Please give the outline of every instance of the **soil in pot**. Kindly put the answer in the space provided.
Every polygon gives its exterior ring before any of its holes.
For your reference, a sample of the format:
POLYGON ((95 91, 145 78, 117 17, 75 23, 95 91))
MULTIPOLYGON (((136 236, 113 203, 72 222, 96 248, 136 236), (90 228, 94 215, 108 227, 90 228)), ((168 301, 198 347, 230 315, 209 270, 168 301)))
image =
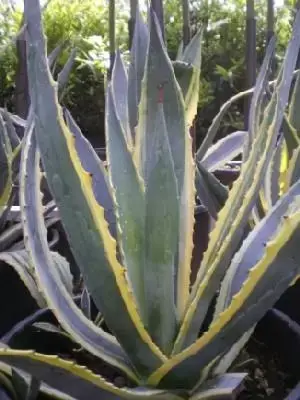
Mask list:
POLYGON ((254 336, 249 341, 247 345, 238 358, 233 369, 236 372, 244 372, 249 373, 244 382, 244 389, 239 396, 237 400, 255 400, 259 399, 278 400, 284 399, 290 391, 297 383, 297 378, 286 372, 280 360, 279 356, 264 343, 258 340, 254 336))
MULTIPOLYGON (((96 374, 99 374, 118 387, 133 387, 134 385, 122 372, 112 367, 105 362, 95 357, 85 350, 78 344, 66 336, 61 334, 41 329, 32 326, 28 326, 13 337, 9 344, 13 349, 28 350, 33 350, 39 353, 51 355, 55 354, 63 359, 76 362, 77 364, 85 366, 96 374)), ((53 315, 49 315, 46 319, 42 318, 40 322, 45 322, 58 327, 58 323, 53 315)), ((104 325, 103 329, 107 329, 104 325)))
MULTIPOLYGON (((244 389, 236 400, 254 400, 259 399, 280 400, 284 399, 292 388, 296 385, 298 380, 295 376, 288 374, 282 365, 279 356, 263 342, 257 339, 254 335, 249 341, 245 348, 241 353, 232 369, 235 372, 247 372, 248 375, 244 383, 244 389)), ((33 348, 37 351, 50 354, 57 354, 62 358, 74 361, 81 365, 84 365, 94 372, 98 373, 117 386, 121 387, 126 386, 126 387, 135 386, 121 372, 113 368, 104 362, 92 356, 77 345, 71 341, 59 335, 36 330, 35 328, 27 328, 22 334, 22 343, 15 343, 14 347, 33 348)), ((39 400, 45 399, 43 397, 39 397, 39 400)))

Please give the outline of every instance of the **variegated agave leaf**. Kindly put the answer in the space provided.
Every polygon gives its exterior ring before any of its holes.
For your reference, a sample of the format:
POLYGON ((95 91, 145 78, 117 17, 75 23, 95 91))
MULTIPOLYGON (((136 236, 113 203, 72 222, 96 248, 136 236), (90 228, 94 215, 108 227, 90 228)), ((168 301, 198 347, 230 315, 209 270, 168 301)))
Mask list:
POLYGON ((39 169, 39 159, 34 138, 29 131, 25 139, 23 154, 23 164, 21 184, 24 189, 22 192, 21 203, 24 210, 24 227, 31 256, 35 265, 35 272, 42 287, 45 287, 44 293, 48 303, 51 308, 63 327, 86 349, 123 370, 131 377, 135 376, 131 369, 126 356, 114 338, 109 335, 101 329, 96 328, 79 310, 70 294, 65 289, 62 284, 62 277, 58 273, 48 248, 46 233, 41 212, 40 202, 39 183, 40 176, 39 169), (39 241, 35 240, 36 225, 39 227, 39 241), (23 206, 29 201, 32 205, 32 209, 23 206))
POLYGON ((1 386, 5 388, 7 393, 11 397, 6 397, 2 400, 15 399, 22 399, 34 400, 41 395, 54 400, 76 400, 76 399, 59 391, 54 389, 43 383, 39 381, 34 378, 30 378, 19 370, 13 369, 9 367, 4 363, 0 363, 0 376, 1 386))
POLYGON ((286 168, 286 165, 282 166, 283 161, 287 152, 286 147, 286 143, 282 134, 282 136, 279 139, 277 144, 271 161, 266 173, 265 181, 261 193, 262 197, 261 201, 265 211, 266 212, 272 208, 276 203, 280 196, 282 189, 280 180, 282 170, 283 168, 283 173, 286 168))
POLYGON ((284 193, 291 186, 300 179, 300 146, 298 146, 293 152, 291 159, 289 161, 288 169, 286 175, 284 183, 284 193))
MULTIPOLYGON (((66 63, 63 68, 58 75, 57 83, 60 91, 59 98, 60 102, 62 100, 65 93, 65 88, 67 84, 69 77, 70 74, 74 64, 76 56, 76 50, 74 47, 71 52, 69 57, 66 63)), ((48 57, 49 66, 51 67, 51 65, 48 57)))
POLYGON ((9 152, 13 154, 13 153, 17 148, 20 144, 20 140, 16 132, 16 130, 14 126, 13 121, 7 110, 3 110, 2 114, 6 129, 7 133, 7 136, 9 140, 7 144, 8 144, 9 148, 9 152))
MULTIPOLYGON (((243 165, 239 179, 235 182, 225 206, 220 213, 214 230, 211 235, 208 249, 204 256, 191 296, 189 307, 175 346, 177 351, 194 341, 209 306, 232 257, 238 246, 252 209, 255 203, 276 143, 278 133, 284 113, 284 108, 287 103, 289 90, 292 80, 292 73, 294 69, 296 60, 294 51, 298 51, 300 44, 300 13, 294 28, 294 34, 288 47, 280 78, 276 85, 273 95, 264 113, 264 117, 259 126, 259 133, 256 133, 247 161, 243 165)), ((259 88, 263 92, 267 83, 265 79, 265 84, 259 88)))
MULTIPOLYGON (((135 132, 138 122, 138 108, 141 98, 142 84, 142 80, 144 76, 144 72, 146 59, 146 53, 149 40, 149 32, 147 27, 143 20, 138 7, 135 22, 135 28, 131 51, 130 67, 128 73, 128 97, 124 91, 116 97, 120 100, 119 104, 124 103, 121 99, 125 94, 128 99, 128 106, 129 124, 132 136, 135 138, 135 132)), ((173 63, 174 71, 179 84, 181 88, 184 99, 188 125, 191 126, 197 112, 198 101, 201 63, 201 44, 203 33, 202 27, 193 38, 187 47, 181 52, 173 63)), ((121 79, 121 73, 118 73, 118 79, 121 79)), ((124 131, 128 136, 127 130, 124 131)), ((121 121, 124 119, 120 116, 121 121)), ((119 90, 121 85, 118 85, 119 90)))
POLYGON ((299 139, 300 129, 299 111, 298 111, 300 103, 300 73, 298 73, 294 87, 293 93, 291 99, 290 108, 289 106, 288 120, 290 125, 295 131, 299 139))
POLYGON ((107 381, 84 367, 77 365, 73 362, 67 361, 62 359, 57 356, 48 356, 36 353, 32 351, 22 351, 7 349, 0 349, 0 360, 15 368, 24 370, 44 382, 51 387, 55 388, 57 394, 57 391, 65 393, 68 397, 61 397, 61 399, 68 399, 72 398, 80 400, 87 400, 99 398, 104 398, 108 400, 117 400, 121 399, 134 400, 142 400, 146 399, 157 400, 182 400, 183 398, 176 394, 168 391, 143 388, 131 389, 117 387, 107 381))
MULTIPOLYGON (((217 355, 221 354, 237 341, 242 335, 254 325, 280 296, 299 273, 299 262, 296 249, 300 233, 300 223, 299 200, 297 193, 299 186, 292 188, 290 194, 294 200, 291 204, 287 196, 285 199, 289 205, 288 209, 280 209, 283 213, 279 219, 273 219, 278 228, 266 234, 263 229, 268 229, 265 219, 260 228, 256 228, 250 235, 236 257, 241 257, 239 265, 244 274, 250 273, 245 281, 243 274, 241 280, 233 278, 237 285, 229 300, 228 307, 220 300, 220 304, 225 305, 224 311, 218 315, 206 333, 188 348, 164 364, 148 381, 152 384, 161 383, 164 387, 175 384, 173 380, 182 380, 186 385, 189 380, 192 386, 193 380, 199 378, 199 370, 204 369, 214 360, 217 355), (260 258, 253 259, 257 248, 263 249, 260 258), (253 261, 251 270, 247 269, 249 256, 253 261), (267 245, 260 238, 271 238, 267 245), (192 371, 195 371, 195 376, 191 377, 192 371), (226 335, 226 341, 221 339, 226 335)), ((270 216, 268 223, 276 214, 277 208, 270 216)), ((229 272, 233 272, 234 266, 229 272)))
POLYGON ((128 97, 128 82, 127 73, 119 51, 117 51, 116 55, 116 59, 114 64, 113 73, 111 81, 112 92, 114 97, 118 100, 116 104, 116 111, 121 123, 123 131, 125 135, 125 139, 129 148, 132 149, 133 143, 132 132, 131 134, 129 123, 128 97))
MULTIPOLYGON (((274 36, 270 42, 269 42, 265 58, 259 73, 255 87, 251 103, 249 115, 249 119, 248 138, 245 144, 243 154, 243 159, 246 161, 248 158, 256 136, 260 133, 260 127, 264 116, 263 111, 265 111, 265 93, 268 88, 267 85, 269 75, 271 71, 271 65, 275 49, 275 38, 274 36)), ((280 82, 281 76, 280 72, 278 79, 280 82)))
POLYGON ((216 220, 219 212, 224 205, 228 197, 228 189, 223 185, 219 181, 212 173, 208 171, 203 167, 202 163, 196 160, 196 185, 197 195, 200 200, 201 204, 206 208, 212 218, 216 220))
POLYGON ((298 169, 298 158, 300 143, 299 128, 300 130, 299 117, 297 114, 297 108, 299 104, 300 83, 299 72, 297 70, 296 81, 294 85, 288 112, 284 118, 282 126, 283 135, 279 139, 266 175, 264 185, 260 193, 260 207, 264 213, 268 212, 280 196, 288 190, 297 180, 299 176, 298 169))
POLYGON ((141 96, 141 86, 144 73, 147 49, 149 40, 149 34, 147 26, 144 22, 137 6, 136 13, 134 34, 132 43, 130 63, 128 74, 128 114, 129 122, 132 138, 135 139, 135 131, 138 121, 138 107, 141 96))
POLYGON ((223 138, 219 140, 209 148, 207 152, 204 156, 201 161, 202 166, 205 167, 208 171, 212 172, 216 170, 225 166, 227 162, 232 160, 238 156, 242 154, 244 145, 248 137, 248 131, 236 131, 223 138))
MULTIPOLYGON (((265 217, 248 236, 243 243, 239 252, 235 254, 229 267, 222 283, 216 306, 214 319, 218 318, 219 314, 223 312, 230 304, 235 295, 241 290, 242 286, 248 275, 262 257, 268 242, 271 242, 283 225, 285 219, 291 217, 290 213, 296 211, 299 204, 300 194, 300 181, 298 181, 274 206, 265 217), (292 210, 291 204, 296 205, 292 210)), ((220 366, 217 370, 220 373, 226 371, 239 352, 232 349, 227 357, 227 361, 221 370, 220 366)), ((249 338, 251 334, 247 334, 240 342, 244 345, 249 338)))
POLYGON ((155 151, 157 145, 152 134, 157 130, 157 118, 159 106, 162 102, 166 129, 168 135, 166 144, 170 147, 180 206, 179 243, 178 254, 177 283, 176 293, 179 318, 181 318, 187 301, 189 287, 190 265, 192 250, 192 233, 194 221, 193 215, 195 190, 194 185, 194 165, 191 156, 191 139, 188 132, 184 107, 184 102, 180 88, 176 80, 171 63, 163 46, 160 32, 155 18, 152 14, 151 19, 152 28, 147 62, 148 66, 144 81, 144 88, 139 110, 139 122, 136 141, 136 156, 138 168, 147 188, 149 177, 153 167, 153 158, 151 158, 151 151, 155 151))
MULTIPOLYGON (((250 111, 250 124, 248 132, 237 131, 218 141, 214 144, 212 144, 220 126, 222 120, 232 103, 249 94, 248 91, 240 93, 231 99, 223 105, 219 113, 214 119, 203 142, 200 146, 196 154, 196 160, 211 172, 220 167, 225 166, 227 162, 233 160, 236 156, 243 155, 244 162, 247 159, 251 145, 258 129, 263 111, 263 104, 269 69, 275 47, 275 39, 270 41, 263 64, 258 77, 256 85, 253 91, 252 105, 250 111)), ((216 211, 207 205, 207 195, 203 195, 202 191, 197 190, 197 195, 202 204, 206 206, 209 213, 212 218, 216 219, 216 211)), ((215 196, 214 190, 210 195, 215 196)), ((199 181, 199 174, 197 173, 197 180, 199 181)), ((220 208, 216 210, 219 212, 220 208)))
POLYGON ((241 389, 241 384, 245 378, 245 374, 230 373, 224 374, 214 378, 210 379, 194 391, 191 397, 191 400, 213 400, 220 397, 221 398, 236 396, 240 393, 241 389))
POLYGON ((104 211, 95 198, 93 191, 91 177, 84 169, 78 157, 72 135, 63 121, 62 112, 57 102, 57 96, 48 65, 45 52, 45 41, 42 33, 40 11, 38 1, 33 2, 25 1, 25 9, 27 25, 28 49, 28 64, 31 98, 35 113, 35 131, 49 185, 60 211, 61 218, 77 262, 86 281, 87 287, 110 329, 114 333, 141 373, 146 375, 163 361, 164 357, 160 350, 155 346, 144 327, 136 307, 134 298, 123 268, 116 258, 116 244, 109 232, 107 224, 104 218, 104 211), (107 303, 107 297, 112 300, 107 303), (39 88, 43 87, 43 94, 39 88), (117 312, 118 319, 114 318, 117 312), (49 136, 48 129, 52 132, 49 136), (55 164, 52 157, 56 159, 55 164))
POLYGON ((203 30, 201 28, 186 47, 183 52, 179 54, 173 65, 176 78, 181 88, 184 99, 185 105, 187 123, 189 127, 191 126, 197 113, 199 93, 201 62, 201 43, 203 35, 203 30))
POLYGON ((65 109, 64 111, 64 115, 66 123, 75 140, 75 147, 81 162, 85 170, 91 175, 92 179, 93 193, 98 203, 102 205, 105 211, 105 218, 109 225, 110 232, 113 237, 116 237, 116 223, 114 207, 110 188, 106 171, 102 162, 89 142, 83 135, 79 127, 71 115, 69 111, 65 109))
POLYGON ((13 183, 13 174, 12 167, 13 153, 10 139, 3 118, 0 112, 0 164, 1 168, 0 179, 0 218, 5 210, 9 202, 12 193, 13 183))

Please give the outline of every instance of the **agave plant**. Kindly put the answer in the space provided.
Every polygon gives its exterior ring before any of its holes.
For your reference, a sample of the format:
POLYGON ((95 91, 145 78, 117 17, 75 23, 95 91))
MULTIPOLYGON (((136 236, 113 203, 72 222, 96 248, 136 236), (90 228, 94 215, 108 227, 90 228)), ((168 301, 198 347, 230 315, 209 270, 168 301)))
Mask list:
MULTIPOLYGON (((18 196, 20 157, 22 144, 16 132, 15 125, 26 128, 27 122, 21 118, 8 112, 6 109, 0 109, 0 163, 1 167, 0 176, 0 261, 8 265, 14 269, 25 285, 31 295, 35 300, 39 307, 45 307, 46 303, 43 295, 37 285, 33 266, 31 262, 29 254, 25 248, 23 237, 23 225, 20 219, 20 215, 12 212, 12 207, 15 200, 18 196)), ((69 266, 64 258, 56 252, 52 252, 55 263, 68 290, 72 293, 73 287, 69 266)), ((75 52, 72 51, 68 61, 58 77, 60 92, 60 96, 62 96, 74 60, 75 52)), ((43 213, 47 228, 51 228, 54 224, 59 221, 59 217, 52 213, 56 206, 54 201, 50 201, 43 206, 43 213)), ((49 66, 53 66, 62 49, 62 46, 58 46, 50 53, 48 58, 49 66)), ((57 244, 59 237, 57 230, 51 229, 51 241, 48 243, 51 248, 57 244)))
MULTIPOLYGON (((148 41, 142 82, 135 78, 140 72, 137 46, 132 57, 128 81, 121 57, 117 55, 111 81, 107 89, 106 110, 107 172, 79 129, 71 129, 72 120, 59 106, 56 85, 53 81, 46 55, 39 0, 24 0, 27 29, 29 80, 34 122, 28 125, 22 152, 21 201, 26 241, 40 286, 48 303, 62 326, 82 347, 127 375, 135 388, 119 388, 83 367, 57 357, 6 348, 0 349, 0 361, 21 370, 61 392, 78 399, 104 398, 109 399, 203 399, 227 395, 236 391, 245 375, 225 373, 255 325, 297 276, 300 268, 297 246, 300 234, 299 181, 294 183, 254 228, 240 246, 240 240, 256 202, 275 148, 288 97, 300 43, 300 12, 297 16, 292 37, 273 93, 261 116, 270 65, 268 57, 264 65, 252 101, 253 129, 249 130, 241 173, 229 193, 224 207, 220 211, 194 285, 189 287, 195 196, 195 165, 193 160, 187 110, 184 95, 164 46, 155 14, 150 10, 150 37, 148 41), (40 184, 40 156, 71 247, 88 289, 107 326, 107 330, 92 323, 78 308, 62 283, 48 247, 41 207, 40 184), (117 229, 115 241, 107 222, 99 182, 109 187, 117 229), (209 305, 218 296, 214 313, 210 316, 209 305)), ((136 44, 144 37, 137 22, 135 36, 136 44)), ((274 51, 274 42, 270 42, 269 53, 274 51)))
POLYGON ((32 295, 40 306, 45 306, 45 303, 39 291, 34 279, 34 271, 32 265, 30 265, 29 256, 25 248, 23 240, 23 229, 21 221, 13 221, 10 215, 12 205, 16 197, 21 145, 15 130, 13 122, 8 113, 3 110, 0 116, 0 158, 1 170, 0 177, 1 181, 0 196, 0 261, 12 266, 19 275, 32 295))
POLYGON ((253 221, 257 223, 273 206, 280 197, 289 190, 289 189, 300 177, 299 173, 300 139, 299 134, 300 128, 298 112, 300 88, 300 78, 299 71, 297 71, 295 85, 294 85, 288 109, 284 116, 281 132, 276 146, 273 151, 272 160, 268 168, 260 194, 257 206, 253 211, 253 221))
MULTIPOLYGON (((12 207, 18 191, 18 181, 20 162, 21 143, 16 133, 14 126, 13 121, 8 112, 4 111, 0 115, 0 158, 1 170, 0 177, 1 181, 0 212, 0 261, 13 268, 25 285, 31 295, 36 301, 39 307, 46 307, 46 302, 42 294, 37 285, 33 266, 31 262, 29 254, 25 248, 23 237, 23 225, 17 216, 14 218, 12 211, 12 207)), ((57 268, 61 271, 63 280, 71 292, 72 290, 72 276, 68 274, 69 266, 65 264, 65 259, 55 252, 51 252, 57 264, 57 268)), ((43 213, 47 228, 52 226, 60 219, 56 216, 50 216, 56 204, 51 200, 43 208, 43 213)), ((58 231, 52 230, 52 237, 49 246, 52 247, 58 242, 58 231)), ((22 119, 15 119, 17 121, 22 123, 22 119)))

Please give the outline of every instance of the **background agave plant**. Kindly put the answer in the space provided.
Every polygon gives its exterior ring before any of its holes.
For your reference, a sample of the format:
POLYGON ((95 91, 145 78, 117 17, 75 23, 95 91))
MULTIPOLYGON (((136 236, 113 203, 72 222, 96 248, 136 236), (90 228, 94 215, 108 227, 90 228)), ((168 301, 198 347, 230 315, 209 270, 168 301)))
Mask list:
MULTIPOLYGON (((19 275, 35 300, 41 306, 45 306, 45 302, 42 295, 38 289, 34 277, 34 269, 30 262, 29 254, 25 249, 23 238, 23 228, 21 220, 15 222, 10 214, 11 208, 17 196, 21 145, 20 140, 16 133, 13 121, 7 112, 4 109, 0 115, 0 147, 1 179, 0 220, 0 261, 12 266, 19 275)), ((45 213, 51 211, 51 203, 47 208, 45 213)), ((46 222, 53 225, 53 218, 46 222)))
POLYGON ((300 43, 300 12, 297 16, 292 37, 274 90, 266 106, 264 102, 274 41, 270 43, 267 56, 258 79, 252 102, 251 115, 252 126, 249 130, 243 154, 244 160, 240 175, 230 191, 224 207, 220 211, 194 285, 189 287, 195 200, 195 170, 189 128, 190 120, 188 103, 165 49, 155 14, 150 12, 150 36, 144 61, 140 57, 139 48, 143 47, 144 25, 137 23, 128 81, 121 57, 117 53, 111 82, 107 88, 106 129, 108 167, 107 172, 67 111, 63 113, 57 99, 57 86, 53 81, 46 56, 39 0, 24 0, 27 29, 29 80, 34 121, 29 120, 22 152, 21 199, 26 241, 40 286, 48 303, 62 326, 82 347, 127 375, 136 388, 118 388, 85 368, 55 356, 47 356, 30 351, 0 348, 0 361, 23 370, 56 389, 78 399, 104 398, 204 399, 213 393, 216 397, 235 391, 245 375, 224 373, 232 362, 254 326, 299 274, 298 244, 300 217, 299 202, 300 182, 296 181, 275 204, 241 244, 241 239, 257 200, 275 149, 288 97, 300 43), (87 289, 103 317, 108 329, 94 325, 78 308, 63 284, 49 251, 41 207, 40 184, 40 154, 50 188, 55 200, 74 255, 83 275, 87 289), (106 219, 109 212, 116 220, 116 243, 106 219), (215 313, 210 316, 209 307, 217 294, 215 313), (102 191, 104 182, 108 190, 109 197, 102 191))
POLYGON ((278 138, 278 143, 273 152, 272 161, 269 166, 260 195, 256 209, 253 210, 253 220, 257 223, 268 211, 283 194, 287 192, 292 185, 299 179, 299 162, 300 146, 299 131, 300 129, 298 111, 299 104, 300 82, 299 70, 295 73, 297 77, 293 89, 288 109, 284 116, 281 132, 278 138))
MULTIPOLYGON (((18 199, 19 183, 20 158, 22 143, 16 132, 15 126, 25 128, 27 124, 26 121, 10 113, 5 109, 0 109, 0 163, 1 167, 0 176, 0 261, 12 267, 17 273, 34 299, 35 299, 39 307, 46 307, 46 302, 42 294, 37 285, 33 266, 31 262, 29 254, 25 248, 23 237, 23 225, 20 219, 20 213, 12 213, 12 207, 18 199)), ((59 216, 52 213, 56 206, 54 201, 49 201, 43 207, 43 213, 47 229, 51 229, 51 239, 49 243, 51 249, 58 243, 59 235, 57 230, 53 229, 53 225, 59 221, 59 216)), ((71 294, 73 289, 72 280, 69 266, 61 255, 53 251, 51 254, 66 286, 71 294)), ((60 96, 62 96, 74 58, 74 52, 72 52, 70 57, 64 68, 61 72, 58 79, 60 91, 60 96)), ((62 48, 59 46, 48 56, 49 66, 52 67, 62 48)))

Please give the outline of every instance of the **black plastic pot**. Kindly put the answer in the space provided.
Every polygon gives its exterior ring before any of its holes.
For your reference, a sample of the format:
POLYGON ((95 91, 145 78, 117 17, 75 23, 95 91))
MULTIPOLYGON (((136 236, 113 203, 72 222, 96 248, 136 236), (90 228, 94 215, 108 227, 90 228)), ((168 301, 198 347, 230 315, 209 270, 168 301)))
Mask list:
MULTIPOLYGON (((201 209, 200 211, 196 211, 195 214, 194 235, 193 236, 194 245, 191 268, 191 283, 193 283, 196 277, 198 269, 204 253, 206 251, 208 244, 211 221, 210 217, 207 211, 201 209)), ((214 172, 215 176, 219 179, 222 184, 226 186, 231 187, 233 183, 238 177, 239 173, 239 169, 237 168, 233 169, 230 168, 226 169, 221 169, 214 172)))
POLYGON ((0 280, 1 284, 0 297, 1 310, 0 327, 0 337, 12 328, 18 322, 34 312, 38 308, 34 299, 33 299, 16 272, 9 266, 2 262, 0 264, 0 280))
POLYGON ((198 269, 204 253, 208 246, 209 232, 210 218, 208 212, 205 210, 201 210, 200 212, 196 212, 195 215, 194 232, 193 237, 194 245, 192 258, 191 269, 191 284, 195 281, 198 269))
POLYGON ((214 172, 214 174, 220 181, 223 185, 230 187, 233 183, 238 177, 240 172, 240 169, 238 168, 226 168, 222 169, 219 169, 214 172))
POLYGON ((255 331, 255 337, 259 340, 263 341, 274 354, 278 355, 282 365, 286 372, 294 377, 299 383, 288 395, 284 400, 300 400, 300 370, 299 366, 300 354, 300 326, 287 315, 278 309, 275 308, 270 310, 258 325, 255 331))
POLYGON ((289 287, 284 294, 276 304, 276 308, 282 311, 286 314, 292 319, 300 325, 300 309, 299 305, 300 301, 300 280, 298 279, 293 286, 289 287))

